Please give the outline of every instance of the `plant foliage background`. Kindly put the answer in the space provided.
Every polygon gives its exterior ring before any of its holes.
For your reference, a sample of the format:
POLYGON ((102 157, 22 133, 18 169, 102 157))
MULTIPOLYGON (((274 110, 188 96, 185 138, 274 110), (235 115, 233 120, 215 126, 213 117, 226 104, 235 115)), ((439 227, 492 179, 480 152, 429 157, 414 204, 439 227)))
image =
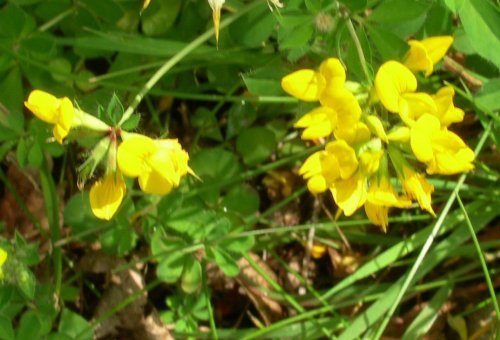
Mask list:
POLYGON ((0 339, 183 338, 379 338, 383 335, 413 339, 423 336, 461 338, 485 333, 494 338, 500 316, 494 288, 498 286, 499 125, 500 91, 500 9, 496 0, 355 0, 351 1, 295 0, 274 1, 254 0, 228 0, 223 4, 218 48, 213 34, 212 11, 206 0, 154 0, 141 13, 143 2, 128 0, 0 0, 0 251, 0 339), (453 35, 453 46, 431 76, 418 78, 423 87, 448 84, 455 88, 454 104, 465 111, 465 120, 451 128, 476 152, 475 169, 465 175, 432 178, 435 218, 417 209, 393 211, 386 234, 369 222, 362 211, 349 217, 340 216, 330 195, 311 195, 297 171, 305 158, 322 147, 321 141, 303 142, 293 124, 313 106, 285 94, 280 79, 298 69, 316 69, 323 60, 334 56, 344 63, 348 79, 369 87, 380 65, 389 60, 403 60, 409 49, 407 39, 453 35), (144 195, 130 179, 126 180, 128 190, 120 208, 110 221, 98 220, 91 212, 88 190, 105 170, 98 166, 94 175, 83 182, 79 172, 96 140, 86 136, 61 144, 53 140, 51 126, 33 117, 23 104, 34 88, 73 100, 80 109, 114 125, 131 105, 135 112, 125 128, 151 137, 176 138, 188 153, 195 176, 186 176, 177 188, 166 196, 144 195), (152 83, 147 82, 167 63, 169 71, 152 83), (139 102, 134 98, 142 91, 144 98, 139 102))

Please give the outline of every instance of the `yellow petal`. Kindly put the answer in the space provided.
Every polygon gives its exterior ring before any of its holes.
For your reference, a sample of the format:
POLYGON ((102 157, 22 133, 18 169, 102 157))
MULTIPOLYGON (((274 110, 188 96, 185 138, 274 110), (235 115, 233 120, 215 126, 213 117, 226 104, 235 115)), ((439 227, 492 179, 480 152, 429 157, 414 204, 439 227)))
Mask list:
POLYGON ((151 0, 144 0, 143 3, 143 5, 142 10, 146 9, 149 5, 151 0))
POLYGON ((328 189, 326 181, 324 177, 319 175, 315 175, 310 178, 307 182, 308 190, 314 194, 319 194, 326 191, 328 189))
POLYGON ((404 61, 404 65, 414 72, 424 71, 426 76, 428 76, 432 73, 434 64, 429 56, 427 51, 424 45, 420 41, 414 40, 408 41, 410 49, 404 61))
POLYGON ((367 125, 370 129, 372 133, 373 133, 379 138, 383 141, 387 142, 387 136, 385 130, 381 121, 377 116, 373 115, 370 115, 366 117, 367 125))
POLYGON ((437 111, 436 103, 429 94, 420 92, 418 93, 409 93, 403 94, 400 103, 400 111, 399 111, 401 119, 407 124, 410 125, 422 115, 422 114, 427 113, 435 115, 437 111))
POLYGON ((338 172, 342 179, 346 179, 352 176, 358 167, 358 161, 354 149, 350 146, 343 140, 337 140, 326 144, 325 150, 330 154, 335 156, 336 160, 336 166, 338 163, 338 172))
POLYGON ((388 179, 382 178, 380 182, 372 181, 371 185, 368 191, 367 201, 373 204, 383 206, 389 207, 406 208, 411 205, 411 201, 404 197, 398 196, 388 179))
POLYGON ((148 165, 147 162, 148 158, 158 150, 153 140, 145 136, 138 134, 133 134, 119 145, 117 155, 117 161, 119 169, 125 176, 132 177, 138 177, 148 165))
POLYGON ((433 158, 434 154, 432 142, 432 136, 439 133, 440 128, 440 124, 437 118, 429 114, 422 115, 411 129, 410 136, 410 142, 412 150, 418 160, 425 163, 430 162, 433 158))
POLYGON ((366 187, 366 181, 365 177, 357 174, 345 180, 340 180, 336 181, 334 186, 330 188, 333 197, 339 208, 343 210, 345 216, 350 216, 360 207, 365 203, 367 194, 366 187))
POLYGON ((162 172, 156 170, 154 171, 146 171, 139 176, 139 183, 141 190, 147 193, 157 195, 164 195, 170 192, 173 187, 173 183, 167 178, 166 178, 162 172))
POLYGON ((8 254, 4 249, 0 248, 0 268, 5 263, 8 256, 8 254))
POLYGON ((319 151, 314 153, 307 158, 302 165, 299 170, 299 175, 300 175, 307 179, 315 175, 320 174, 322 170, 321 168, 321 164, 320 155, 324 151, 319 151))
POLYGON ((110 220, 118 209, 123 199, 126 189, 126 187, 121 174, 114 173, 110 173, 93 185, 90 191, 90 203, 93 214, 99 219, 110 220))
POLYGON ((30 93, 27 101, 23 104, 38 118, 43 121, 49 123, 54 124, 58 122, 59 114, 59 108, 61 103, 60 99, 57 98, 51 94, 40 90, 35 90, 30 93))
POLYGON ((379 226, 386 232, 388 224, 388 207, 374 204, 367 202, 364 205, 366 215, 370 221, 375 225, 379 226))
POLYGON ((435 37, 430 37, 422 40, 421 43, 425 48, 430 59, 432 60, 433 64, 435 64, 441 60, 445 55, 448 50, 453 43, 453 36, 433 36, 435 37))
POLYGON ((432 97, 436 105, 437 109, 436 116, 439 118, 441 125, 447 127, 453 123, 460 122, 464 119, 464 112, 460 108, 456 108, 453 103, 454 91, 453 87, 449 86, 444 86, 432 97))
POLYGON ((216 41, 217 47, 218 45, 219 38, 219 34, 220 16, 223 3, 224 5, 225 0, 208 0, 208 2, 211 8, 212 8, 212 12, 216 41))
POLYGON ((411 93, 415 91, 417 87, 417 80, 411 71, 406 67, 400 63, 395 61, 388 61, 381 66, 378 71, 375 78, 375 85, 377 96, 388 111, 396 113, 399 112, 401 96, 406 93, 411 93))
POLYGON ((468 171, 474 168, 473 161, 475 157, 474 153, 463 141, 459 136, 450 131, 445 130, 433 137, 432 141, 435 152, 434 158, 427 168, 427 173, 431 174, 436 173, 446 175, 450 175, 468 171))
POLYGON ((410 199, 416 199, 420 207, 435 216, 431 203, 432 204, 431 195, 434 190, 434 186, 429 183, 424 176, 414 171, 407 167, 404 167, 404 173, 403 190, 410 199))
POLYGON ((335 111, 325 106, 321 106, 307 113, 298 120, 293 127, 306 128, 302 134, 301 138, 305 140, 317 139, 329 136, 333 131, 336 126, 337 122, 337 115, 335 111))
POLYGON ((325 86, 325 80, 323 76, 313 70, 307 69, 303 69, 294 72, 284 77, 281 82, 281 85, 285 92, 295 97, 304 101, 318 101, 319 97, 325 86))
POLYGON ((410 138, 410 130, 407 126, 403 127, 400 126, 389 132, 387 136, 388 140, 392 142, 399 142, 404 143, 409 142, 410 138))

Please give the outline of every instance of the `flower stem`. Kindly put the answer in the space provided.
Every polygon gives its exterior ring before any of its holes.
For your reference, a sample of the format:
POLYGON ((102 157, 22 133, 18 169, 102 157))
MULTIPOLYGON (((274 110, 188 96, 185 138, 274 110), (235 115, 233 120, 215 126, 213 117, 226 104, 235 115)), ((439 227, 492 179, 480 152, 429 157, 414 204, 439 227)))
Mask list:
MULTIPOLYGON (((118 125, 121 126, 124 122, 128 120, 138 105, 144 97, 152 88, 166 73, 186 56, 209 39, 211 38, 214 33, 214 28, 211 28, 183 48, 178 53, 168 60, 157 70, 136 95, 131 103, 126 110, 118 125)), ((234 14, 220 23, 220 29, 226 27, 240 17, 248 12, 262 2, 254 2, 253 3, 245 7, 240 11, 234 14)))
POLYGON ((370 74, 368 70, 366 59, 364 55, 363 49, 360 42, 351 19, 348 17, 346 17, 346 25, 350 35, 355 45, 356 50, 365 76, 368 83, 368 84, 372 83, 370 74))

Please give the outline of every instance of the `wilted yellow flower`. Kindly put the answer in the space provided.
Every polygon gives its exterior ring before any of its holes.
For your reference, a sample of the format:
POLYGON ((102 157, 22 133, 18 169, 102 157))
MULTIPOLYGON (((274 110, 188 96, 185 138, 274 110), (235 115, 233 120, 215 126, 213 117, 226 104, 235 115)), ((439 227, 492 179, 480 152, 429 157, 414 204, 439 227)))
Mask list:
POLYGON ((148 137, 137 134, 131 134, 122 142, 118 148, 117 160, 119 168, 124 175, 133 178, 138 177, 140 186, 143 191, 151 194, 164 195, 170 192, 174 188, 179 186, 181 177, 189 173, 194 174, 188 165, 189 156, 182 148, 176 139, 166 139, 154 140, 148 137))
POLYGON ((431 199, 431 195, 434 190, 434 186, 429 183, 423 175, 416 172, 409 167, 404 165, 403 170, 403 190, 408 197, 413 200, 416 199, 420 207, 428 212, 434 216, 435 214, 431 205, 432 201, 431 199))
POLYGON ((212 9, 212 14, 213 18, 214 28, 216 40, 217 46, 218 44, 219 36, 220 16, 222 7, 225 2, 225 0, 208 0, 209 5, 212 9))
POLYGON ((441 128, 438 118, 430 114, 424 114, 411 126, 410 133, 410 141, 413 152, 418 160, 427 164, 427 173, 432 174, 436 173, 447 175, 455 174, 467 171, 473 169, 474 152, 468 147, 459 136, 445 128, 441 128))
POLYGON ((417 41, 419 40, 411 40, 408 42, 410 49, 405 59, 404 64, 411 70, 415 72, 424 71, 426 76, 429 76, 433 71, 434 65, 442 59, 453 42, 453 36, 436 36, 417 41))
POLYGON ((453 103, 454 91, 453 87, 449 86, 445 86, 439 90, 436 94, 432 96, 437 108, 436 114, 441 124, 441 126, 448 127, 450 124, 463 121, 464 116, 464 112, 459 108, 455 107, 453 103))
POLYGON ((398 196, 387 177, 383 177, 379 180, 372 180, 367 196, 367 201, 365 204, 365 212, 372 223, 383 228, 385 232, 388 225, 388 211, 390 207, 407 208, 411 205, 411 201, 403 197, 398 196))
POLYGON ((122 175, 118 172, 116 173, 109 173, 101 179, 94 183, 90 191, 90 203, 92 212, 97 218, 105 220, 110 220, 118 209, 122 201, 126 191, 126 187, 122 175))
POLYGON ((6 251, 4 249, 0 248, 0 280, 2 280, 4 276, 3 270, 2 268, 7 259, 8 255, 6 251))
POLYGON ((30 94, 27 101, 24 103, 27 108, 34 113, 36 117, 43 121, 54 125, 53 134, 56 140, 61 144, 63 140, 68 134, 71 128, 75 112, 72 102, 66 97, 58 98, 46 92, 39 90, 33 90, 30 94))
POLYGON ((358 166, 358 162, 354 150, 344 141, 338 140, 333 142, 328 143, 323 151, 319 151, 309 156, 301 167, 299 172, 307 181, 308 189, 313 193, 317 194, 326 191, 338 179, 347 179, 355 172, 358 166))
POLYGON ((142 8, 143 10, 147 8, 149 5, 151 1, 152 0, 144 0, 143 3, 143 8, 142 8))

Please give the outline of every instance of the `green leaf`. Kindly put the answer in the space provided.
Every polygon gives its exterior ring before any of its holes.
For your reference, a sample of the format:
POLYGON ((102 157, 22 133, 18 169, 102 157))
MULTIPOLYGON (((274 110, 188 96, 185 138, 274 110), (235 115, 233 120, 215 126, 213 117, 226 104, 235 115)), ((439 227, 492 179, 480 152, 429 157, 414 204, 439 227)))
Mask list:
POLYGON ((127 131, 131 131, 136 129, 138 127, 141 117, 139 114, 134 114, 130 116, 130 118, 125 121, 121 126, 121 128, 127 131))
POLYGON ((143 13, 141 19, 143 32, 149 36, 156 36, 164 34, 170 29, 178 15, 181 7, 182 0, 154 0, 151 4, 143 13))
POLYGON ((241 155, 244 162, 248 165, 255 165, 260 163, 267 159, 273 152, 275 150, 276 144, 274 133, 265 127, 253 127, 242 132, 238 138, 236 144, 236 149, 241 155))
POLYGON ((427 334, 430 328, 434 323, 439 315, 436 311, 440 311, 443 306, 447 301, 453 289, 453 284, 447 284, 439 289, 434 295, 427 305, 420 312, 417 316, 412 322, 406 330, 402 338, 404 340, 420 339, 426 334, 427 334))
POLYGON ((200 289, 202 281, 202 268, 200 263, 192 255, 186 258, 184 265, 184 269, 182 274, 181 283, 181 287, 183 291, 189 294, 194 293, 200 289))
POLYGON ((237 262, 233 259, 231 255, 222 249, 213 247, 207 247, 207 255, 214 259, 217 264, 224 273, 225 274, 230 277, 233 277, 239 274, 240 270, 237 262))
POLYGON ((260 203, 260 199, 258 194, 251 188, 247 187, 243 185, 233 187, 222 200, 222 206, 228 210, 239 213, 243 216, 247 216, 256 213, 259 207, 260 203))
POLYGON ((459 6, 458 11, 462 24, 471 44, 480 56, 493 63, 500 69, 500 10, 490 0, 480 0, 468 1, 463 1, 459 6))
POLYGON ((223 138, 219 126, 219 124, 215 116, 211 111, 204 107, 199 107, 195 112, 191 119, 192 126, 199 129, 201 135, 219 142, 223 140, 223 138))
POLYGON ((432 3, 426 3, 415 0, 389 0, 380 2, 380 5, 375 8, 373 12, 368 18, 369 22, 378 24, 400 37, 406 40, 410 36, 415 34, 422 26, 425 22, 427 13, 432 3))
POLYGON ((34 299, 36 286, 36 280, 32 272, 24 265, 20 265, 15 268, 14 274, 16 282, 22 293, 30 300, 34 299))
POLYGON ((371 40, 378 52, 381 57, 381 61, 394 60, 401 60, 407 51, 408 51, 409 47, 405 41, 396 35, 389 31, 383 28, 376 25, 368 24, 367 23, 366 28, 369 36, 371 40))
POLYGON ((313 19, 310 15, 295 14, 297 15, 287 15, 282 18, 281 26, 278 32, 278 40, 280 49, 288 49, 301 48, 309 45, 309 41, 312 37, 314 32, 313 19))
POLYGON ((92 327, 88 321, 78 314, 66 308, 62 310, 59 326, 59 332, 63 333, 72 337, 84 340, 89 338, 89 340, 93 339, 93 332, 92 327))
POLYGON ((35 339, 39 339, 41 334, 41 329, 42 325, 36 313, 31 310, 29 310, 23 314, 20 321, 19 325, 17 329, 17 334, 16 339, 18 340, 35 339))
POLYGON ((241 167, 233 153, 219 148, 214 148, 212 149, 204 149, 194 155, 190 160, 190 164, 195 173, 202 179, 203 183, 201 186, 207 188, 207 189, 202 190, 200 196, 202 196, 205 201, 215 204, 218 199, 221 186, 225 183, 229 183, 237 178, 241 171, 241 167))
POLYGON ((104 233, 101 237, 101 243, 104 250, 113 253, 115 253, 121 256, 125 255, 135 247, 138 237, 136 233, 131 229, 132 227, 129 222, 129 220, 120 216, 115 216, 114 218, 115 226, 104 233))
POLYGON ((0 103, 9 111, 5 112, 2 112, 1 116, 7 116, 6 126, 18 133, 22 133, 24 126, 23 104, 24 98, 21 74, 19 68, 15 67, 10 70, 6 75, 0 75, 0 103))
POLYGON ((232 253, 239 254, 243 254, 247 252, 252 248, 255 243, 255 239, 252 236, 240 237, 229 238, 220 242, 218 247, 232 253))
POLYGON ((14 328, 13 330, 12 321, 4 315, 0 315, 0 338, 3 340, 11 340, 15 339, 14 328))
POLYGON ((236 136, 244 129, 252 125, 256 118, 256 111, 254 106, 249 104, 245 102, 238 102, 233 104, 227 113, 228 119, 227 117, 226 139, 228 140, 236 136))
POLYGON ((190 256, 192 255, 187 255, 178 250, 186 246, 182 240, 176 239, 167 239, 163 236, 163 232, 159 231, 152 237, 151 246, 152 254, 157 257, 158 263, 156 274, 158 278, 168 283, 174 283, 180 278, 182 273, 186 256, 190 256))
POLYGON ((500 98, 500 79, 491 79, 485 83, 478 94, 476 95, 475 100, 478 104, 480 104, 482 108, 491 112, 495 111, 500 110, 500 101, 497 99, 500 98))
POLYGON ((66 59, 64 58, 58 58, 50 61, 48 65, 51 75, 54 80, 58 82, 65 82, 71 78, 72 76, 72 66, 70 62, 66 59))
POLYGON ((229 32, 234 41, 237 41, 240 46, 250 48, 256 48, 262 46, 273 32, 276 22, 274 17, 266 6, 259 6, 259 7, 238 19, 229 28, 229 32))

